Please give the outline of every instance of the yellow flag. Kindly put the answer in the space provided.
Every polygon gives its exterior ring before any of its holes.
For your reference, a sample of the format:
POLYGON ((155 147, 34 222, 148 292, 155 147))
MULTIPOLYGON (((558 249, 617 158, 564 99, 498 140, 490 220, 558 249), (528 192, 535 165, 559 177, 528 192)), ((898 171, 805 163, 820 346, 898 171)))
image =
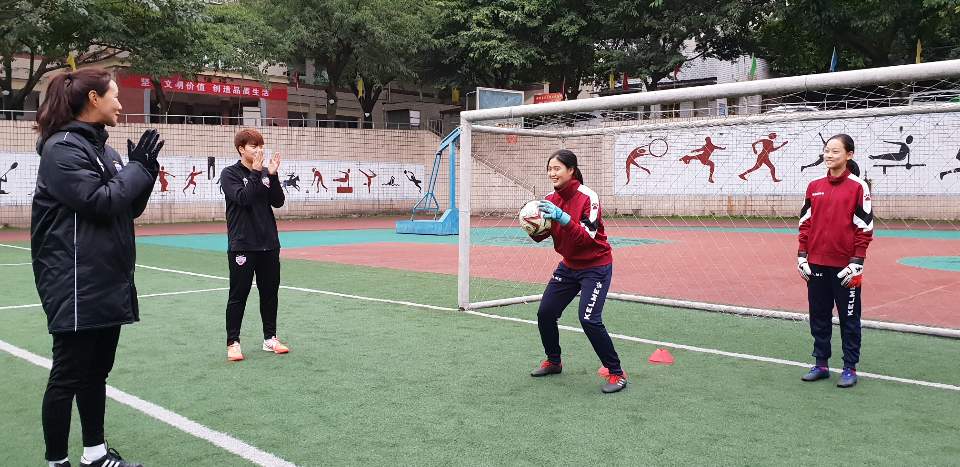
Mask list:
POLYGON ((74 54, 73 52, 70 52, 67 57, 66 62, 71 68, 71 71, 76 71, 77 67, 75 59, 74 54))
POLYGON ((459 105, 460 103, 460 90, 458 87, 454 87, 451 92, 451 100, 453 104, 459 105))
POLYGON ((358 76, 357 83, 358 97, 363 98, 364 96, 364 82, 362 78, 363 77, 358 76))
POLYGON ((608 79, 609 81, 609 87, 611 90, 616 88, 616 75, 612 72, 611 72, 608 79))
POLYGON ((922 49, 921 40, 918 38, 916 46, 916 52, 915 63, 922 63, 922 49))

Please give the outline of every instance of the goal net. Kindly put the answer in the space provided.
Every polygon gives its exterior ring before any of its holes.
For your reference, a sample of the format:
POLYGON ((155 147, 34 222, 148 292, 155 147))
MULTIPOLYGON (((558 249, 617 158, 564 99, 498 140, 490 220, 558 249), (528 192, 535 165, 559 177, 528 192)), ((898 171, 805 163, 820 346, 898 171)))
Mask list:
POLYGON ((798 218, 808 182, 827 175, 821 155, 825 140, 838 133, 850 134, 856 143, 855 160, 872 190, 875 231, 864 268, 864 325, 960 337, 960 181, 960 60, 677 89, 466 112, 462 116, 460 179, 460 229, 459 306, 472 309, 537 301, 560 258, 549 240, 536 244, 518 227, 517 211, 529 200, 542 198, 553 190, 544 170, 549 156, 561 147, 575 152, 587 186, 599 195, 604 226, 614 254, 614 273, 609 298, 733 313, 803 319, 807 309, 805 285, 796 270, 798 218))

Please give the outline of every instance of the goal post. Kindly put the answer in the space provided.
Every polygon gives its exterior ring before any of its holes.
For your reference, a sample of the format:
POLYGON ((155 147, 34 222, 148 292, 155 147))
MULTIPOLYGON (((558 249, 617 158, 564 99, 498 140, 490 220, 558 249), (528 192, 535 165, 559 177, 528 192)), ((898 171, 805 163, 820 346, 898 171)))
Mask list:
POLYGON ((586 184, 600 195, 606 232, 614 251, 614 278, 609 297, 613 299, 758 316, 805 319, 805 296, 792 265, 796 247, 797 218, 807 183, 826 174, 819 156, 825 137, 848 132, 856 141, 855 159, 872 188, 877 231, 867 266, 867 299, 864 326, 960 337, 960 311, 951 306, 960 296, 948 286, 960 273, 950 262, 960 246, 960 60, 682 88, 558 102, 467 111, 461 114, 460 206, 458 304, 464 311, 537 301, 559 259, 548 241, 536 244, 519 229, 515 214, 524 203, 552 192, 543 170, 550 153, 563 147, 577 153, 586 184), (911 300, 907 291, 897 294, 885 286, 906 281, 945 286, 925 293, 932 302, 911 300))

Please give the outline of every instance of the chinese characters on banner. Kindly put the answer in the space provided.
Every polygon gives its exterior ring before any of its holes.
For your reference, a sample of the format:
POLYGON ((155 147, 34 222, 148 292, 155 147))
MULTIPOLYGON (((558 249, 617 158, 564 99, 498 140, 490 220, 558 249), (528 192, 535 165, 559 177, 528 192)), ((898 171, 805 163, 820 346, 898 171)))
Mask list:
MULTIPOLYGON (((217 83, 201 81, 193 81, 175 77, 169 77, 159 79, 162 90, 166 91, 223 96, 231 96, 251 98, 261 98, 287 101, 287 91, 286 86, 275 86, 271 88, 266 88, 258 84, 246 83, 217 83)), ((148 77, 136 75, 128 75, 120 78, 121 86, 145 89, 152 88, 152 83, 148 77)))

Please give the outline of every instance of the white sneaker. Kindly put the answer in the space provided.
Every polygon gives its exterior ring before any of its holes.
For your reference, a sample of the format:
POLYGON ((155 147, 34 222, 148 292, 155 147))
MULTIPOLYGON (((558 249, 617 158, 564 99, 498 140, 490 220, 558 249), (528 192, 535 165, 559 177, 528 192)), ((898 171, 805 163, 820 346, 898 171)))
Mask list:
POLYGON ((284 344, 278 340, 276 336, 274 336, 269 339, 263 341, 262 350, 276 353, 277 354, 284 354, 289 352, 289 348, 284 344))
POLYGON ((242 361, 244 358, 242 354, 239 342, 235 342, 227 347, 227 357, 228 361, 242 361))

